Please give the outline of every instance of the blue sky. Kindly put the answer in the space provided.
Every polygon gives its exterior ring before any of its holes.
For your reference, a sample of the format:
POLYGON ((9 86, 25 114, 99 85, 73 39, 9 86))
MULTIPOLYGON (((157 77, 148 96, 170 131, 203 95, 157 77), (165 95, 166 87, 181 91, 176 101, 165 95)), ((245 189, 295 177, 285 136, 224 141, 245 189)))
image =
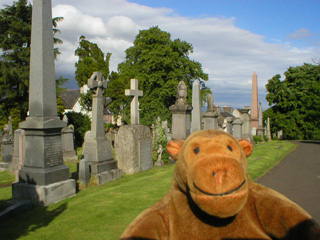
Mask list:
MULTIPOLYGON (((57 36, 65 42, 59 47, 62 53, 56 61, 56 73, 71 79, 68 88, 77 88, 74 78, 76 57, 73 53, 79 44, 78 39, 82 34, 90 41, 98 44, 102 51, 112 53, 110 67, 112 71, 116 71, 118 64, 124 60, 125 56, 124 51, 132 45, 136 35, 143 29, 147 29, 153 26, 159 26, 162 30, 170 33, 173 39, 179 38, 193 44, 194 51, 190 58, 201 63, 204 71, 209 74, 209 81, 205 84, 212 90, 216 105, 229 105, 239 108, 251 105, 251 80, 253 72, 257 72, 258 77, 259 97, 264 109, 269 108, 265 98, 265 83, 276 74, 282 75, 291 66, 299 66, 306 62, 311 64, 314 59, 320 61, 320 0, 314 0, 218 0, 67 0, 52 0, 53 10, 53 17, 60 16, 65 18, 58 26, 62 33, 57 36)), ((0 9, 5 4, 11 5, 14 0, 1 0, 0 9)))

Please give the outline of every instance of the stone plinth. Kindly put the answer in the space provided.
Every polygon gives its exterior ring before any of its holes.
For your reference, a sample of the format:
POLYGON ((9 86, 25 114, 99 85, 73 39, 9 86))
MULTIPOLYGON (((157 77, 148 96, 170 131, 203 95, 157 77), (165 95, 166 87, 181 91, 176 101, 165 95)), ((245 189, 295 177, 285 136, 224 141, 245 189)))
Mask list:
POLYGON ((204 113, 203 117, 204 121, 204 129, 218 129, 218 122, 217 120, 219 115, 218 113, 213 111, 214 110, 209 111, 208 109, 208 111, 204 113))
POLYGON ((54 183, 47 185, 37 185, 26 183, 19 182, 12 185, 13 196, 13 200, 19 201, 24 200, 30 200, 34 204, 42 206, 47 206, 51 204, 62 200, 66 198, 71 197, 75 195, 75 182, 72 178, 68 180, 62 181, 54 183))
POLYGON ((127 125, 121 127, 118 132, 116 139, 115 146, 116 156, 118 163, 119 168, 123 170, 124 173, 128 174, 132 174, 147 170, 153 168, 152 151, 152 137, 151 132, 149 127, 142 125, 127 125))
POLYGON ((226 120, 227 121, 226 125, 226 129, 227 133, 231 134, 232 135, 233 135, 232 126, 232 122, 233 124, 234 118, 232 117, 227 117, 226 120))
POLYGON ((233 136, 236 138, 242 138, 242 126, 243 122, 238 118, 234 120, 233 123, 233 136))
POLYGON ((179 139, 184 140, 189 136, 191 132, 190 131, 191 126, 190 123, 190 116, 192 108, 190 105, 184 104, 176 104, 172 106, 168 109, 172 112, 172 138, 175 139, 179 139))
POLYGON ((66 127, 62 129, 62 141, 63 159, 65 161, 77 161, 78 159, 77 154, 75 150, 74 143, 74 130, 68 127, 66 127))

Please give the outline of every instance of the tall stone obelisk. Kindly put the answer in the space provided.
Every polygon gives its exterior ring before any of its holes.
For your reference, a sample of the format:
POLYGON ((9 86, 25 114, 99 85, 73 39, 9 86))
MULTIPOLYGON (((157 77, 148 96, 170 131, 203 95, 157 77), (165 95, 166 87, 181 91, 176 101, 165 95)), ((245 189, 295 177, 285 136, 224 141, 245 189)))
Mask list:
POLYGON ((195 80, 193 84, 192 93, 192 112, 191 129, 191 133, 201 130, 202 126, 201 117, 201 99, 200 86, 200 82, 199 80, 195 80))
POLYGON ((32 21, 31 46, 30 69, 29 96, 29 116, 25 121, 20 123, 19 127, 25 131, 25 140, 23 152, 24 160, 24 164, 19 172, 19 182, 12 185, 13 200, 30 200, 36 204, 41 205, 48 205, 76 194, 75 180, 69 179, 69 168, 63 164, 61 136, 61 129, 66 126, 65 122, 61 121, 57 114, 57 110, 55 74, 52 21, 51 0, 33 0, 32 21))
POLYGON ((259 125, 258 122, 258 92, 257 75, 255 71, 252 76, 252 96, 251 113, 251 127, 257 129, 259 125))

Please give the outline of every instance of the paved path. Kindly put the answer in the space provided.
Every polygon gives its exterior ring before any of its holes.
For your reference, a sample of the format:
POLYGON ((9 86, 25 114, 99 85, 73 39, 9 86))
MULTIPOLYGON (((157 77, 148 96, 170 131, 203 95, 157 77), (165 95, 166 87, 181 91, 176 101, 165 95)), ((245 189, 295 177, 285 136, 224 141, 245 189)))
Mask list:
POLYGON ((302 207, 320 224, 320 141, 309 142, 303 141, 297 143, 298 145, 297 149, 292 152, 273 169, 268 173, 257 181, 257 182, 273 189, 281 193, 302 207))

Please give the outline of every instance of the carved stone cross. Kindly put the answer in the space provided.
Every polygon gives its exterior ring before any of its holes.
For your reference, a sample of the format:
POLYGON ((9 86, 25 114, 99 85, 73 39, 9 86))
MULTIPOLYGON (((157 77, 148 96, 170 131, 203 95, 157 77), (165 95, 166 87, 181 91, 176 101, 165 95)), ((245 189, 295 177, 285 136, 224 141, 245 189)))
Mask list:
POLYGON ((133 96, 133 98, 131 102, 131 124, 136 124, 134 125, 140 124, 139 113, 139 105, 138 98, 139 96, 143 96, 143 91, 139 90, 138 89, 138 80, 136 79, 131 79, 131 85, 130 89, 126 89, 125 91, 125 95, 128 96, 133 96))
POLYGON ((91 89, 96 89, 96 93, 97 95, 102 94, 103 90, 107 88, 107 83, 104 78, 102 73, 100 72, 94 72, 88 81, 88 87, 91 89))
POLYGON ((95 94, 92 97, 92 115, 91 130, 91 134, 92 138, 97 139, 104 139, 104 131, 103 112, 104 108, 103 97, 103 90, 107 87, 107 83, 104 78, 101 72, 94 72, 88 81, 88 87, 91 89, 95 90, 95 94))

